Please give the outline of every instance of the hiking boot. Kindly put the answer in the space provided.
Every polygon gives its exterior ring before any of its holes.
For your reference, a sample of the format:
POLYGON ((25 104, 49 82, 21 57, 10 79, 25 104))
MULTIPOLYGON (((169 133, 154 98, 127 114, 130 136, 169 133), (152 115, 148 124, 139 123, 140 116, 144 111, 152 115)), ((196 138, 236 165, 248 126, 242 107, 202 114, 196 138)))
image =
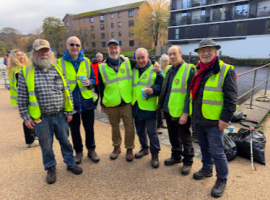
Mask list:
POLYGON ((114 146, 114 149, 110 156, 110 159, 115 160, 121 152, 121 150, 120 146, 116 146, 115 148, 114 146))
POLYGON ((35 137, 34 141, 30 144, 28 144, 28 148, 30 148, 34 147, 39 146, 39 142, 37 137, 35 137))
POLYGON ((167 129, 167 126, 166 125, 162 125, 161 128, 166 129, 167 129))
POLYGON ((159 166, 158 156, 158 152, 153 152, 152 155, 151 164, 153 168, 158 168, 159 166))
POLYGON ((126 160, 130 162, 133 161, 134 158, 133 151, 132 149, 127 149, 126 158, 126 160))
POLYGON ((212 171, 214 170, 210 169, 205 169, 203 168, 201 169, 197 172, 193 174, 193 178, 197 180, 200 180, 205 178, 206 177, 212 177, 212 171))
POLYGON ((213 188, 211 192, 211 195, 216 198, 220 197, 222 196, 224 191, 226 187, 226 181, 228 180, 224 179, 218 177, 213 188))
POLYGON ((75 160, 76 164, 80 164, 82 160, 83 154, 82 152, 78 152, 80 153, 76 153, 75 158, 75 160))
POLYGON ((149 154, 149 149, 147 148, 142 148, 139 152, 135 154, 135 158, 142 158, 144 156, 149 154))
POLYGON ((177 163, 181 163, 181 159, 179 160, 176 159, 172 157, 169 158, 164 161, 164 164, 167 166, 173 165, 177 163))
POLYGON ((82 168, 77 165, 75 165, 75 166, 71 168, 67 168, 67 170, 71 171, 75 174, 78 175, 82 173, 83 172, 82 168))
POLYGON ((46 180, 48 184, 53 184, 56 180, 56 175, 55 168, 56 170, 55 166, 53 166, 47 169, 47 175, 46 180))
POLYGON ((99 162, 100 159, 99 158, 95 151, 96 150, 89 150, 88 153, 88 157, 94 162, 99 162))
POLYGON ((160 128, 157 129, 158 134, 162 134, 162 129, 160 128))
POLYGON ((182 175, 186 175, 190 174, 191 166, 188 166, 184 164, 181 169, 181 173, 182 175))

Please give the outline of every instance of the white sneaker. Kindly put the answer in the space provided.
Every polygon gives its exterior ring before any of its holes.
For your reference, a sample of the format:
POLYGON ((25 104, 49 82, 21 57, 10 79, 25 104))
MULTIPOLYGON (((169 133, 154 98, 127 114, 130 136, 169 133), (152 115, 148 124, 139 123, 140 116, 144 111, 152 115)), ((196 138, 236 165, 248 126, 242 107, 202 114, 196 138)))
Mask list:
POLYGON ((39 146, 39 142, 37 136, 34 141, 32 142, 34 143, 28 144, 28 148, 30 148, 34 147, 39 146))

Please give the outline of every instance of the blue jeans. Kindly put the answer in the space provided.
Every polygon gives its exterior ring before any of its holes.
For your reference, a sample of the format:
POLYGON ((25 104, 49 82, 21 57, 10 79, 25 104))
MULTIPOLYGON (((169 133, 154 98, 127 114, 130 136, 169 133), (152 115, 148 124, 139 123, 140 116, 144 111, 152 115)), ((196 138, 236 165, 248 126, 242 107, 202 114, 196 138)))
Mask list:
POLYGON ((143 120, 139 121, 137 117, 135 119, 135 123, 137 134, 139 138, 140 143, 143 149, 144 148, 149 148, 147 135, 148 133, 148 135, 150 142, 150 151, 153 152, 159 152, 160 150, 160 145, 159 141, 158 136, 156 125, 156 119, 143 120), (147 131, 147 134, 146 133, 147 131))
POLYGON ((214 164, 216 168, 217 176, 221 178, 227 179, 228 173, 228 167, 226 155, 225 156, 224 149, 223 136, 224 132, 220 131, 218 127, 208 127, 195 124, 194 128, 197 135, 198 141, 201 149, 202 157, 203 168, 208 169, 212 169, 214 164))
POLYGON ((67 168, 71 168, 75 166, 76 165, 73 154, 73 149, 71 144, 69 141, 68 137, 69 133, 69 129, 67 121, 67 118, 65 117, 63 112, 59 112, 58 114, 52 115, 43 115, 40 117, 42 121, 39 123, 35 124, 35 132, 39 140, 40 145, 42 152, 43 162, 45 170, 57 164, 56 162, 54 153, 52 148, 53 144, 53 140, 54 132, 56 137, 60 144, 61 148, 62 155, 67 166, 67 168))

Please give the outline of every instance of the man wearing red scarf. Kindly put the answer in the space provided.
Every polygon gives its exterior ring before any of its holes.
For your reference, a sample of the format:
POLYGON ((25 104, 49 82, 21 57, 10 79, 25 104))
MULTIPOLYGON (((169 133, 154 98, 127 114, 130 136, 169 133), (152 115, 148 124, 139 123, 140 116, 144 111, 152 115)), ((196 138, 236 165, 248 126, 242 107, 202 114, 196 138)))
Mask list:
POLYGON ((198 53, 200 60, 199 64, 197 65, 198 71, 194 78, 192 80, 190 87, 190 113, 192 116, 192 120, 201 150, 203 167, 199 171, 193 174, 193 179, 200 180, 206 177, 211 177, 213 172, 212 173, 213 165, 215 164, 217 179, 211 193, 213 197, 221 197, 226 187, 228 172, 228 166, 226 156, 224 152, 223 139, 224 129, 228 127, 230 119, 231 119, 233 114, 236 109, 237 99, 237 88, 234 67, 225 63, 217 58, 217 52, 221 47, 215 43, 212 39, 203 39, 199 44, 199 48, 193 50, 198 53))

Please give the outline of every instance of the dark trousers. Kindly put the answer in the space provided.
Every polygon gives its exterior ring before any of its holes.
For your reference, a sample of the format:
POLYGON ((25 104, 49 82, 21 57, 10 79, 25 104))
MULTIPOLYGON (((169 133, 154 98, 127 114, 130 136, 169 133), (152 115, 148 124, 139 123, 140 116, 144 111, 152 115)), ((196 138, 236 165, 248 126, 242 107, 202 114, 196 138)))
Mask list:
POLYGON ((162 112, 160 109, 158 112, 157 110, 157 128, 161 128, 162 124, 163 126, 163 121, 162 112))
POLYGON ((98 98, 94 103, 95 107, 96 106, 98 105, 99 97, 99 92, 98 85, 95 85, 94 88, 95 93, 97 94, 98 98))
POLYGON ((26 144, 32 144, 34 142, 35 138, 35 131, 36 130, 32 129, 27 128, 27 127, 23 121, 23 125, 25 140, 26 144))
POLYGON ((80 131, 81 117, 82 119, 83 125, 85 132, 85 144, 87 149, 90 150, 94 150, 96 146, 95 144, 94 135, 94 110, 92 109, 81 113, 77 113, 73 115, 73 119, 72 120, 69 124, 71 132, 72 139, 74 148, 76 153, 79 153, 83 151, 83 147, 81 135, 80 131))
POLYGON ((194 154, 194 149, 192 143, 190 130, 189 129, 191 124, 191 120, 189 116, 187 122, 187 123, 183 125, 179 125, 179 120, 172 120, 172 119, 169 113, 164 112, 164 114, 167 124, 170 142, 172 146, 171 150, 172 152, 171 158, 172 156, 174 159, 181 160, 181 156, 183 156, 183 161, 184 165, 192 166, 194 154))

